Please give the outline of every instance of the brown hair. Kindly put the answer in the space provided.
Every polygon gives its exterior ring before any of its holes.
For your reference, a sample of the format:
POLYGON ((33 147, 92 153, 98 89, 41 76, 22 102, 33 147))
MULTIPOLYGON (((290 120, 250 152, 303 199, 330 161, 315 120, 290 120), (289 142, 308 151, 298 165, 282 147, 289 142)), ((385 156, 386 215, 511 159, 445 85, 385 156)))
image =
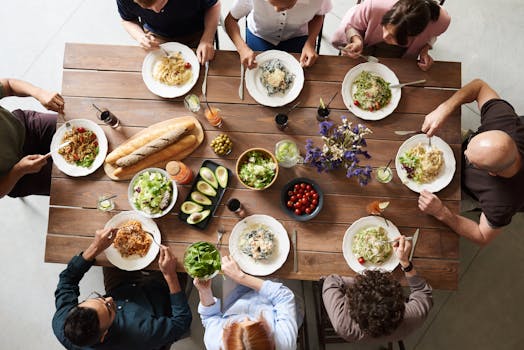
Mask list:
POLYGON ((152 6, 157 0, 135 0, 133 1, 139 5, 144 8, 152 6))
POLYGON ((223 338, 224 350, 267 350, 274 349, 274 343, 269 326, 265 320, 261 317, 258 321, 254 321, 249 324, 240 324, 239 321, 230 323, 224 327, 223 334, 223 338))
POLYGON ((396 40, 399 45, 406 45, 408 41, 408 36, 416 36, 423 32, 430 21, 437 21, 440 14, 440 6, 432 0, 399 0, 389 11, 384 14, 381 23, 384 26, 388 24, 394 25, 396 28, 396 40))

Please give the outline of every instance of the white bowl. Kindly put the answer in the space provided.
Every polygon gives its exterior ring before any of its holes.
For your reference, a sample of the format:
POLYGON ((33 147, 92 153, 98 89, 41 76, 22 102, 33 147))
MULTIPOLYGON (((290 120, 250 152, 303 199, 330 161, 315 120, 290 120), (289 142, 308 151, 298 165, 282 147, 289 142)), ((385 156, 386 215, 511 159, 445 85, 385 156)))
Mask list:
POLYGON ((177 197, 178 193, 176 183, 173 181, 165 170, 158 168, 146 168, 137 173, 132 179, 129 185, 128 190, 128 199, 130 204, 133 209, 145 217, 150 218, 158 218, 163 216, 172 210, 176 202, 177 197), (144 172, 154 172, 161 173, 167 181, 171 181, 172 185, 173 191, 170 203, 166 209, 159 213, 148 213, 144 211, 137 208, 133 202, 132 198, 134 190, 133 185, 137 178, 144 172))

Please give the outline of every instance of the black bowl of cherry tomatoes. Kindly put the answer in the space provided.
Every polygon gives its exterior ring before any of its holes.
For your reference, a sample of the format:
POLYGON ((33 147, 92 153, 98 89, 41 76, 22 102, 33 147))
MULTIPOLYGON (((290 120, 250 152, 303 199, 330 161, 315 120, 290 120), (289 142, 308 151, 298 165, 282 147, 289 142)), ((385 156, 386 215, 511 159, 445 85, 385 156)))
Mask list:
POLYGON ((322 208, 323 202, 323 194, 317 183, 307 178, 296 178, 285 185, 281 192, 281 205, 286 214, 298 221, 307 221, 317 216, 322 208))

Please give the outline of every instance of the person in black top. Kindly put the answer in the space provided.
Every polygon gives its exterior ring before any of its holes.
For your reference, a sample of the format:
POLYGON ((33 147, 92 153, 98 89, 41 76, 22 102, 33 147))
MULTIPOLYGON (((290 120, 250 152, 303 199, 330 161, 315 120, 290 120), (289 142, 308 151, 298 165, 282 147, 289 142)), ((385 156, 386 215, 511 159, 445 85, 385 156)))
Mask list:
POLYGON ((418 205, 421 210, 435 217, 449 226, 457 233, 481 245, 487 244, 502 232, 502 227, 508 225, 515 213, 524 211, 524 124, 509 103, 501 99, 489 85, 480 79, 476 79, 462 88, 435 110, 426 116, 421 130, 431 137, 452 113, 463 104, 476 101, 481 111, 481 125, 464 149, 462 165, 462 183, 465 191, 478 201, 482 212, 478 223, 453 213, 433 194, 424 190, 420 195, 418 205))
POLYGON ((118 11, 122 19, 122 24, 125 30, 146 50, 157 49, 161 43, 169 41, 179 42, 196 49, 198 59, 201 64, 213 59, 214 55, 213 43, 220 16, 220 0, 194 0, 190 1, 174 0, 117 0, 118 11))

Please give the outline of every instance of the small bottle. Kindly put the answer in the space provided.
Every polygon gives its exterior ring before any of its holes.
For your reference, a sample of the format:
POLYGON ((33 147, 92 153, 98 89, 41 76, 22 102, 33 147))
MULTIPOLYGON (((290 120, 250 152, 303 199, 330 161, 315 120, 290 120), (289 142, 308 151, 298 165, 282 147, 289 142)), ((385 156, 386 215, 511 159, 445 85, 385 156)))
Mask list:
POLYGON ((322 98, 320 98, 320 104, 317 110, 317 120, 320 122, 327 120, 330 113, 328 106, 326 106, 322 98))
POLYGON ((118 118, 111 112, 109 110, 105 109, 100 112, 98 116, 100 120, 101 120, 106 124, 113 128, 117 128, 118 127, 120 123, 118 118))
POLYGON ((275 116, 275 122, 277 126, 280 130, 284 130, 287 127, 288 123, 288 116, 285 114, 280 113, 275 116))
POLYGON ((183 163, 179 161, 171 161, 166 164, 166 170, 172 179, 178 184, 182 185, 191 183, 193 180, 193 174, 192 170, 183 163))
POLYGON ((212 108, 208 109, 206 109, 205 114, 206 118, 211 125, 215 127, 221 127, 223 122, 221 117, 220 114, 220 109, 212 108))
POLYGON ((246 213, 242 205, 238 199, 234 198, 231 198, 226 204, 227 208, 231 211, 241 219, 243 219, 246 215, 246 213))

